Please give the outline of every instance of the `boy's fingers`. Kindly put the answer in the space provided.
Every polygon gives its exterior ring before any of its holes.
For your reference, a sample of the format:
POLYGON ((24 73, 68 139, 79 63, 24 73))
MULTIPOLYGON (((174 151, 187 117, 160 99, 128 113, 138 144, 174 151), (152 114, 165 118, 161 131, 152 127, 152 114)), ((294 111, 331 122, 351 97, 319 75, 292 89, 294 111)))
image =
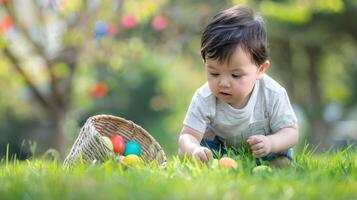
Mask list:
POLYGON ((247 144, 248 142, 251 146, 256 144, 260 142, 261 142, 261 140, 259 136, 250 136, 247 141, 247 144))
POLYGON ((198 161, 203 161, 203 158, 200 152, 199 152, 195 154, 194 158, 198 161))
POLYGON ((208 161, 212 159, 213 157, 213 156, 212 152, 208 149, 204 149, 204 151, 207 157, 208 161))
POLYGON ((198 147, 198 148, 194 150, 193 154, 193 158, 204 163, 208 163, 209 160, 213 158, 212 152, 207 148, 203 147, 198 147))
POLYGON ((266 154, 266 153, 264 149, 258 149, 260 150, 253 151, 253 156, 255 157, 259 157, 257 158, 262 157, 266 154))
POLYGON ((261 149, 264 147, 264 143, 262 142, 260 142, 251 146, 251 149, 254 151, 261 149))
POLYGON ((207 163, 208 161, 207 157, 204 151, 202 151, 199 153, 200 159, 202 162, 207 163))
POLYGON ((199 161, 203 162, 207 162, 207 159, 205 154, 204 151, 199 151, 195 153, 195 157, 194 158, 199 161))

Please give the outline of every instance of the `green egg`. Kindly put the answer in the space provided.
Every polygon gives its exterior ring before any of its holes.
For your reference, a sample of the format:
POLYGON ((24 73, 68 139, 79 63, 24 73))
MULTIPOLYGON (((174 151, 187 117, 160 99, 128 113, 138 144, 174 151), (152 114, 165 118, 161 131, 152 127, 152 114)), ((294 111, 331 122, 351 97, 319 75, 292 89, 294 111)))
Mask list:
POLYGON ((263 165, 258 166, 254 167, 252 171, 254 174, 257 173, 264 173, 266 172, 271 173, 272 171, 272 170, 269 166, 263 165))
POLYGON ((219 164, 218 163, 218 159, 212 159, 209 164, 209 167, 214 169, 217 168, 218 168, 219 164))

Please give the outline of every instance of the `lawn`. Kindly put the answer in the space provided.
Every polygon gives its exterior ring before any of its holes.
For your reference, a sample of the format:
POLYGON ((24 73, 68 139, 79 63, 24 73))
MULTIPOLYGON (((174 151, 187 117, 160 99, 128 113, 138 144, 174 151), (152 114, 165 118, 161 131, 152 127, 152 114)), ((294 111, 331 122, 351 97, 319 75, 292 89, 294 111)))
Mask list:
POLYGON ((181 161, 176 157, 171 156, 165 168, 149 165, 136 168, 123 168, 115 162, 109 161, 100 164, 88 165, 78 165, 71 169, 62 169, 61 162, 48 160, 40 157, 23 161, 6 157, 1 160, 0 169, 0 199, 97 199, 239 199, 337 199, 357 199, 357 150, 350 148, 343 151, 336 151, 317 155, 305 150, 295 156, 295 163, 292 167, 281 170, 273 170, 273 172, 252 173, 252 169, 255 165, 254 160, 248 156, 232 156, 238 163, 239 168, 232 170, 222 169, 209 165, 207 166, 185 160, 181 161))

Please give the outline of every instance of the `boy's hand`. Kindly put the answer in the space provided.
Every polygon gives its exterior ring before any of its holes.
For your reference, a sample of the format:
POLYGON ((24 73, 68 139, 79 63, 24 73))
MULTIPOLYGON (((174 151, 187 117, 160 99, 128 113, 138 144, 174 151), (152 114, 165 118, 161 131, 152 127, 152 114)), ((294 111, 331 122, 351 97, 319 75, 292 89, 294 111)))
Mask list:
POLYGON ((205 147, 199 146, 200 147, 196 147, 193 151, 192 154, 192 158, 193 158, 200 161, 204 163, 208 163, 208 161, 209 161, 213 158, 213 154, 212 153, 209 149, 205 147))
POLYGON ((272 150, 272 144, 271 139, 264 135, 253 135, 248 138, 247 143, 250 145, 252 150, 253 150, 253 156, 258 158, 263 157, 269 154, 272 150))

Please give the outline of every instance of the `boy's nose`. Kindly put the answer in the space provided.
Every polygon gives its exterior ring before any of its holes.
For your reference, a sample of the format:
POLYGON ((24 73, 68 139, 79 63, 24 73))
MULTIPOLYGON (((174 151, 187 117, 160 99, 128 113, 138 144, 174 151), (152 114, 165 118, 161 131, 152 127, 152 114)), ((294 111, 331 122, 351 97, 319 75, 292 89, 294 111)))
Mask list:
POLYGON ((219 87, 223 87, 224 88, 232 86, 231 85, 229 80, 225 78, 222 78, 219 82, 219 87))

